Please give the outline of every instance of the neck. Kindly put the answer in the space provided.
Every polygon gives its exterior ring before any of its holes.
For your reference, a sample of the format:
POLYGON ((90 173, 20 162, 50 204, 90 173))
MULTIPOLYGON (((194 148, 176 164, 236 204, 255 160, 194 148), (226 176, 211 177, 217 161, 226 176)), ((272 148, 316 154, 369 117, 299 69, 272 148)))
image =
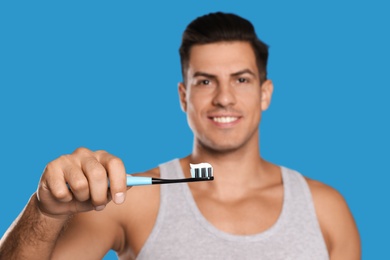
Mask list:
POLYGON ((220 151, 210 149, 196 142, 196 140, 192 154, 188 158, 189 162, 193 163, 208 162, 213 166, 215 178, 219 180, 219 183, 245 184, 261 179, 266 169, 267 162, 261 158, 258 140, 254 141, 236 149, 220 151))
POLYGON ((214 181, 208 182, 203 182, 203 184, 189 185, 192 191, 199 190, 203 193, 208 193, 225 200, 241 198, 255 190, 257 191, 268 186, 281 183, 281 176, 279 167, 262 159, 260 155, 259 142, 257 137, 253 140, 236 149, 220 151, 210 149, 200 144, 195 139, 194 148, 192 154, 181 160, 183 170, 187 169, 190 162, 191 163, 209 162, 213 167, 214 173, 214 181))

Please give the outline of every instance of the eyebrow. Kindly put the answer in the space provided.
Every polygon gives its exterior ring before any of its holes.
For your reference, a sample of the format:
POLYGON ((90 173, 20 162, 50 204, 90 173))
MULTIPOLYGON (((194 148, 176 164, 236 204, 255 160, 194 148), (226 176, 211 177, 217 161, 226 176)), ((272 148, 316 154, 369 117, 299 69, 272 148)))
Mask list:
POLYGON ((237 76, 248 73, 249 74, 255 77, 256 77, 256 74, 249 69, 246 69, 239 71, 232 74, 230 75, 233 76, 237 76))
POLYGON ((208 73, 202 72, 195 72, 193 76, 194 77, 201 77, 212 78, 216 78, 216 76, 208 73))
MULTIPOLYGON (((255 77, 256 77, 256 74, 249 69, 244 69, 237 72, 231 74, 231 76, 235 77, 240 75, 248 73, 249 74, 255 77)), ((193 77, 200 77, 198 76, 209 78, 216 78, 216 76, 215 75, 204 72, 199 71, 194 73, 193 77)))

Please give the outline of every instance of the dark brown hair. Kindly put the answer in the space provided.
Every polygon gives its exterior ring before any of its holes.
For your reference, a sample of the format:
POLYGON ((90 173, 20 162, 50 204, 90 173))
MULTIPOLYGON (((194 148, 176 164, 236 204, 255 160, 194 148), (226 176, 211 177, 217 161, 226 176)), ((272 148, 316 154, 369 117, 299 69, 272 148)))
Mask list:
POLYGON ((189 63, 190 53, 192 46, 197 45, 228 41, 228 42, 237 41, 242 41, 250 43, 254 51, 261 84, 267 79, 268 46, 257 37, 255 30, 251 22, 237 15, 219 12, 216 13, 211 13, 197 18, 188 25, 182 36, 182 42, 179 50, 181 62, 183 80, 186 81, 186 73, 189 63))

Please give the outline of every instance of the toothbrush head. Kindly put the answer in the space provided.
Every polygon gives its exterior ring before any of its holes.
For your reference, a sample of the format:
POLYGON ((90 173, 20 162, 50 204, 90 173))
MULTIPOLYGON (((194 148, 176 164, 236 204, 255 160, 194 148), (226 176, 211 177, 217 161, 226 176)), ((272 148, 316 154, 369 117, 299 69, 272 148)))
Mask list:
MULTIPOLYGON (((208 163, 202 163, 198 164, 190 164, 190 168, 191 176, 190 178, 172 179, 150 178, 151 180, 151 184, 163 184, 182 183, 195 182, 206 181, 210 181, 214 180, 213 173, 213 167, 208 163)), ((143 185, 147 185, 145 184, 140 184, 143 185)))
POLYGON ((211 179, 213 179, 213 167, 208 163, 200 163, 198 164, 190 164, 190 168, 191 176, 192 178, 211 179))

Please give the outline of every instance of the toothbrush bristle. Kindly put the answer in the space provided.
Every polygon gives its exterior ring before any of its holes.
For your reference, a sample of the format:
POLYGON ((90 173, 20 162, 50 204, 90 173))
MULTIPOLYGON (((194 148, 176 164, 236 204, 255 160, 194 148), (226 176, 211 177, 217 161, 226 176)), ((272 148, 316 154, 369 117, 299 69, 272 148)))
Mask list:
POLYGON ((192 178, 209 178, 213 177, 213 170, 212 166, 208 163, 202 163, 198 164, 190 164, 191 170, 190 168, 192 178))
POLYGON ((208 173, 208 177, 213 177, 213 170, 210 166, 208 169, 207 167, 208 173))
POLYGON ((208 178, 213 177, 213 173, 212 168, 208 167, 209 168, 198 168, 194 169, 195 174, 191 177, 196 178, 208 178))

